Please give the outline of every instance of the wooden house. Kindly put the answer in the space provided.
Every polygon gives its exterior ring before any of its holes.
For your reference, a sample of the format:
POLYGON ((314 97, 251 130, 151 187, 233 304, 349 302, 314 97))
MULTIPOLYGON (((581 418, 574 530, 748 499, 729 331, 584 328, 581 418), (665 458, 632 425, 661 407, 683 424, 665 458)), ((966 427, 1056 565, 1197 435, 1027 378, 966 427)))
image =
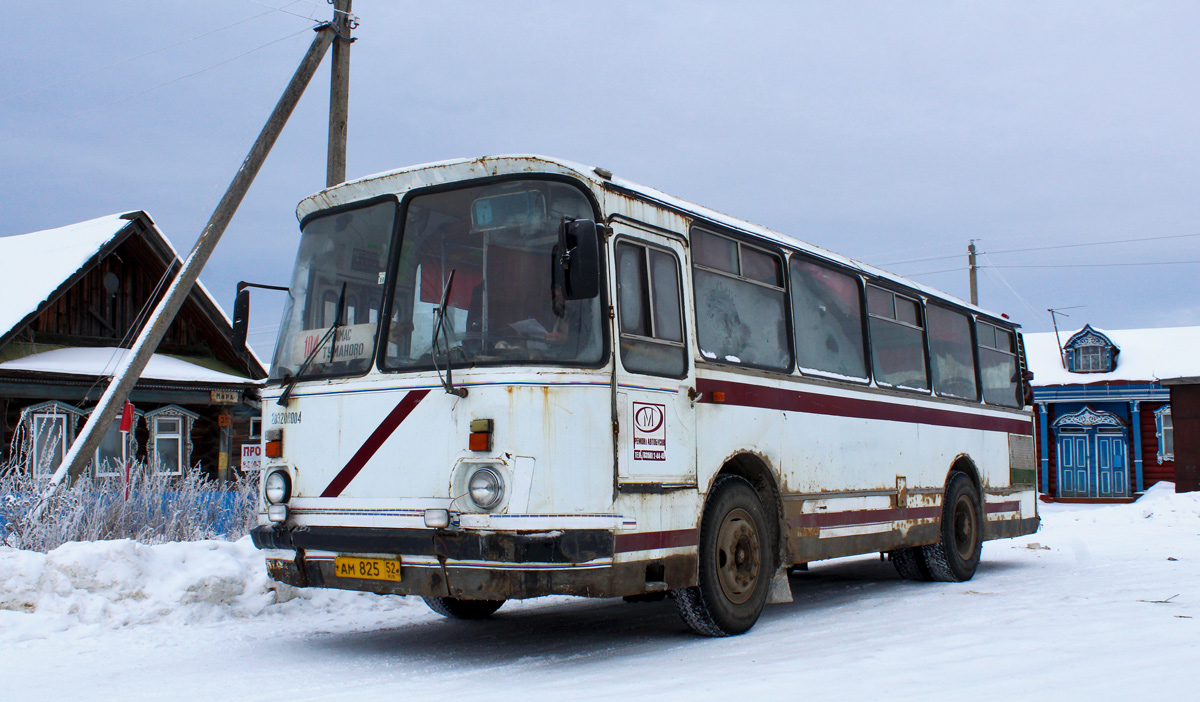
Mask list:
MULTIPOLYGON (((110 378, 182 264, 177 253, 145 212, 135 211, 50 230, 0 238, 0 404, 6 463, 39 474, 53 472, 105 389, 110 378)), ((115 474, 130 459, 146 461, 154 469, 173 474, 198 468, 213 477, 224 477, 230 467, 237 468, 240 443, 257 442, 260 422, 257 387, 266 373, 254 354, 232 347, 231 322, 207 290, 197 284, 173 322, 129 398, 134 407, 132 431, 122 433, 114 422, 89 469, 95 475, 115 474)))
POLYGON ((1035 374, 1033 385, 1040 458, 1039 485, 1044 498, 1062 501, 1129 501, 1159 481, 1176 481, 1175 429, 1170 391, 1161 379, 1200 375, 1200 360, 1190 353, 1200 341, 1200 327, 1161 328, 1105 331, 1086 325, 1076 332, 1025 334, 1025 342, 1030 368, 1035 374))

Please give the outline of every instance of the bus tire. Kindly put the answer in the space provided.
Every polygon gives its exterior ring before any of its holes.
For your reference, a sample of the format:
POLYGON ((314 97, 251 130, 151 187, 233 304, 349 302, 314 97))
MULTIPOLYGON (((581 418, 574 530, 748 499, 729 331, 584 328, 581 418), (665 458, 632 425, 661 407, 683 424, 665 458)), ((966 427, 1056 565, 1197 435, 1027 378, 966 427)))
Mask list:
POLYGON ((423 597, 424 602, 435 612, 449 618, 472 620, 483 619, 488 617, 499 609, 504 604, 506 600, 465 600, 447 597, 423 597))
POLYGON ((889 558, 900 576, 905 580, 918 581, 929 581, 933 579, 925 562, 922 547, 907 547, 889 551, 889 558))
POLYGON ((945 582, 962 582, 972 579, 980 560, 982 541, 982 509, 973 483, 965 473, 954 472, 948 481, 937 543, 922 547, 922 553, 932 579, 945 582))
POLYGON ((741 634, 751 628, 759 617, 767 599, 771 577, 774 572, 772 556, 774 552, 764 506, 756 491, 744 478, 729 475, 718 480, 707 501, 701 522, 699 543, 698 586, 676 589, 673 593, 679 615, 693 631, 701 635, 719 637, 741 634))

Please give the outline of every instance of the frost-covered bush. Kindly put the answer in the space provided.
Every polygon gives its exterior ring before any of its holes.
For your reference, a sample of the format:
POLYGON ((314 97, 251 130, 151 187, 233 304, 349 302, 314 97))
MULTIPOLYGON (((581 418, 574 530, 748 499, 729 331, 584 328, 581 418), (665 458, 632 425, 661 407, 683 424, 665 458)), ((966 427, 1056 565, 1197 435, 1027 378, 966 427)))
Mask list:
POLYGON ((131 468, 129 477, 81 478, 69 486, 63 484, 50 496, 44 508, 37 508, 47 489, 47 479, 33 477, 11 464, 0 475, 0 541, 15 548, 47 552, 67 542, 130 538, 146 544, 219 538, 235 540, 246 534, 255 523, 258 492, 258 475, 250 474, 228 482, 219 482, 207 478, 199 471, 189 471, 185 476, 171 476, 149 470, 141 463, 131 468))

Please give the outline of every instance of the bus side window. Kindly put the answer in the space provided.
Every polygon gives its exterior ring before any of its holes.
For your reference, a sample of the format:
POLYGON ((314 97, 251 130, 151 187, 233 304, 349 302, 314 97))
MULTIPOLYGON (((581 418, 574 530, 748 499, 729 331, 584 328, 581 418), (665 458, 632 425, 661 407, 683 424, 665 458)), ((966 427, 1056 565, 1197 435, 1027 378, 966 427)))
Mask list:
POLYGON ((781 259, 777 255, 701 230, 693 230, 691 234, 693 253, 693 271, 698 340, 701 355, 708 360, 786 371, 792 367, 781 259))
POLYGON ((984 399, 986 403, 1014 407, 1023 407, 1023 400, 1020 396, 1019 372, 1014 344, 1013 332, 978 320, 976 324, 979 349, 979 355, 984 399))
POLYGON ((937 305, 927 305, 927 318, 934 387, 939 395, 975 401, 979 400, 971 338, 970 318, 966 315, 937 305))
POLYGON ((873 367, 877 384, 909 390, 929 391, 929 386, 920 303, 916 300, 878 287, 868 286, 868 307, 873 367))
POLYGON ((686 373, 686 351, 683 338, 678 260, 666 251, 622 241, 616 248, 616 253, 621 361, 627 371, 682 378, 686 373))
POLYGON ((866 381, 868 377, 865 358, 859 279, 797 257, 792 257, 790 264, 792 299, 797 362, 802 372, 810 372, 866 381))

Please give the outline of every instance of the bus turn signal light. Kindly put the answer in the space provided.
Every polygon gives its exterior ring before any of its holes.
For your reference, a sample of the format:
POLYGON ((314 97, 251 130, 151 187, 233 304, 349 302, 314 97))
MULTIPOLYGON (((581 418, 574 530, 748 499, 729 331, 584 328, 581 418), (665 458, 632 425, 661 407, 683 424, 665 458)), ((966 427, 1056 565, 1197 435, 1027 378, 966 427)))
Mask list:
POLYGON ((282 456, 282 440, 274 440, 264 442, 264 455, 269 458, 277 458, 282 456))
POLYGON ((714 403, 721 403, 725 402, 725 393, 722 391, 713 391, 711 394, 711 398, 714 403))
POLYGON ((491 419, 472 419, 470 425, 469 450, 480 452, 491 450, 491 443, 493 423, 491 419))

